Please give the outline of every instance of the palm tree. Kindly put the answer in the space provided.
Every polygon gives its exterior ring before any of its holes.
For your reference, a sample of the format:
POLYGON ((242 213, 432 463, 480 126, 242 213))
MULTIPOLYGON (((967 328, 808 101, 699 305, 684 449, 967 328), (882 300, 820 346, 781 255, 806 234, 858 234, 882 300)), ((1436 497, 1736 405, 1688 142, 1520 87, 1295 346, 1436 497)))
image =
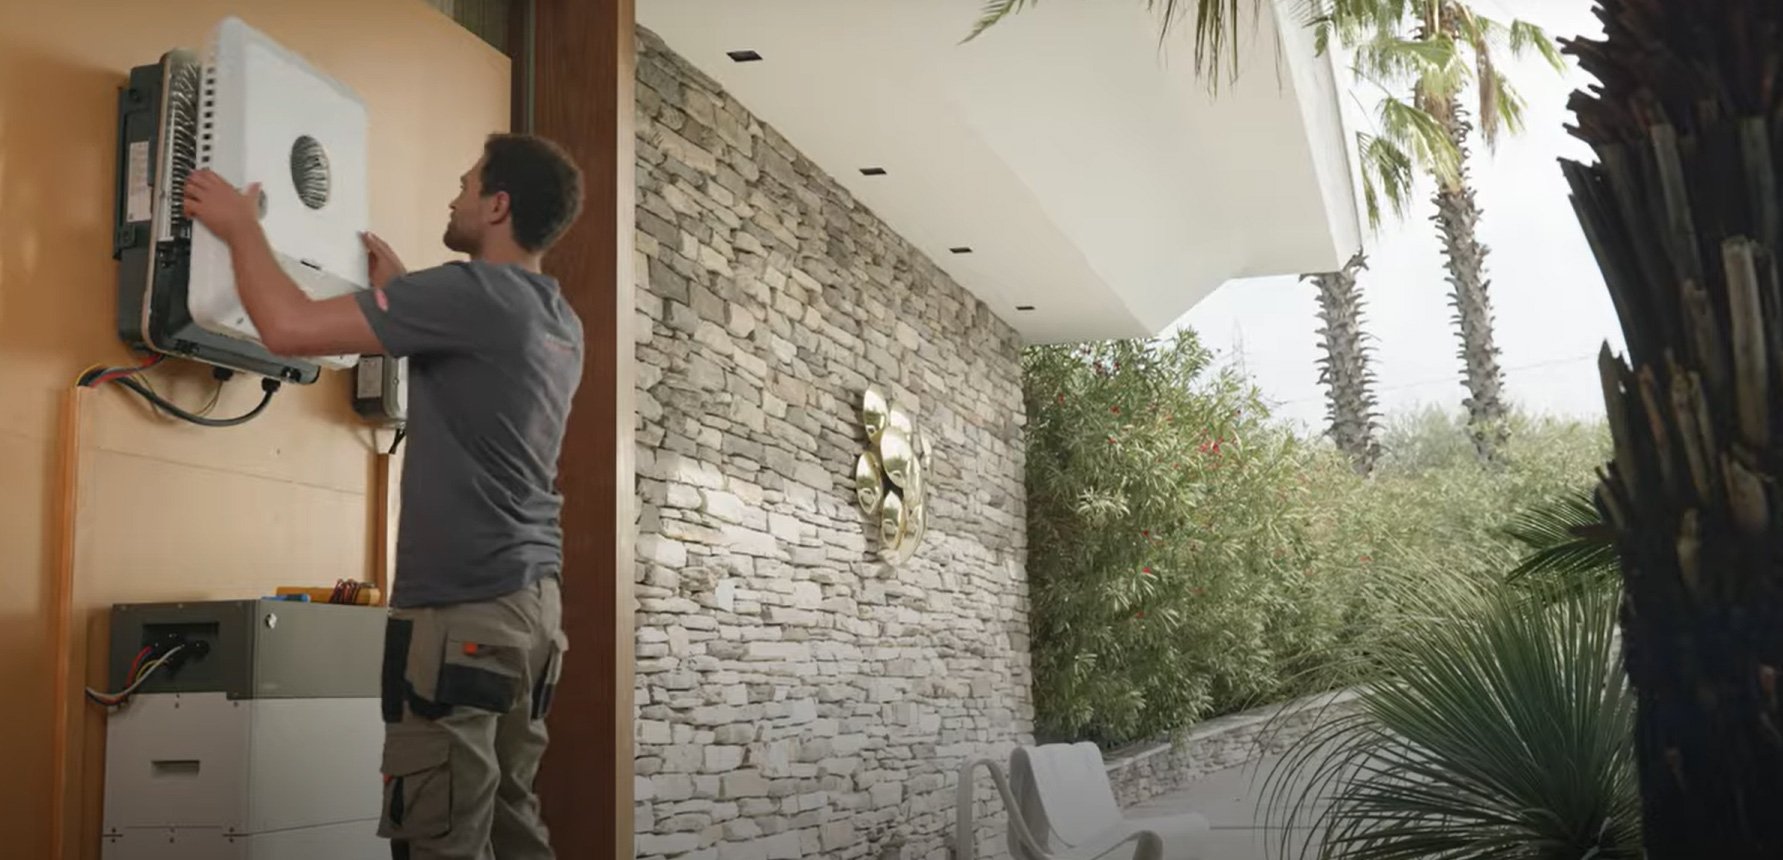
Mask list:
MULTIPOLYGON (((1354 51, 1357 77, 1382 89, 1377 134, 1358 133, 1365 202, 1371 222, 1378 225, 1385 203, 1403 215, 1414 164, 1437 180, 1435 221, 1444 244, 1466 388, 1470 432, 1479 456, 1488 463, 1498 459, 1509 434, 1485 265, 1489 250, 1477 237, 1481 212, 1467 172, 1468 142, 1475 129, 1461 98, 1471 87, 1478 95, 1479 131, 1490 148, 1504 132, 1520 131, 1523 102, 1496 65, 1497 53, 1507 48, 1514 57, 1537 52, 1558 69, 1564 67, 1554 44, 1540 28, 1519 19, 1505 25, 1482 15, 1461 0, 1303 0, 1323 51, 1334 34, 1354 51)), ((1194 18, 1196 68, 1204 74, 1237 73, 1239 29, 1245 8, 1264 10, 1264 0, 1144 0, 1148 8, 1160 11, 1166 33, 1186 15, 1194 18)), ((1038 0, 986 0, 969 40, 1038 0)))
POLYGON ((1783 251, 1783 192, 1779 185, 1783 106, 1776 70, 1783 61, 1783 5, 1773 0, 1597 0, 1606 38, 1566 44, 1600 86, 1573 98, 1577 135, 1595 148, 1597 164, 1566 164, 1575 206, 1617 309, 1628 352, 1626 361, 1604 350, 1601 366, 1614 454, 1597 492, 1597 504, 1615 533, 1622 571, 1625 666, 1637 698, 1636 738, 1647 849, 1653 859, 1783 857, 1783 692, 1778 691, 1783 662, 1783 503, 1776 486, 1783 453, 1783 290, 1777 262, 1783 251))
MULTIPOLYGON (((1359 475, 1370 476, 1380 453, 1373 373, 1368 369, 1369 355, 1361 325, 1361 298, 1356 275, 1366 268, 1366 257, 1360 250, 1342 270, 1304 275, 1318 290, 1321 345, 1325 353, 1318 363, 1321 384, 1327 388, 1329 434, 1338 449, 1348 457, 1359 475)), ((1236 75, 1238 23, 1247 3, 1263 9, 1259 0, 1144 0, 1148 8, 1161 12, 1165 36, 1184 14, 1194 14, 1196 29, 1196 67, 1203 75, 1216 75, 1223 65, 1236 75)), ((1366 209, 1371 227, 1378 229, 1388 208, 1402 218, 1412 200, 1414 167, 1408 154, 1389 137, 1364 132, 1357 135, 1357 151, 1364 183, 1366 209)), ((1012 14, 1035 4, 1038 0, 987 0, 977 22, 965 40, 970 41, 1012 14)), ((1445 165, 1454 163, 1455 155, 1445 142, 1436 140, 1428 158, 1445 165)))
POLYGON ((1304 276, 1317 287, 1322 327, 1319 331, 1325 355, 1320 361, 1320 382, 1327 388, 1329 434, 1338 449, 1349 458, 1357 473, 1364 477, 1371 475, 1379 455, 1377 402, 1372 390, 1374 378, 1367 366, 1369 356, 1361 323, 1361 297, 1357 282, 1358 273, 1366 269, 1366 256, 1359 251, 1341 271, 1304 276))
MULTIPOLYGON (((1387 156, 1368 157, 1371 149, 1385 150, 1414 161, 1436 181, 1434 221, 1443 243, 1467 397, 1470 434, 1481 459, 1488 462, 1497 460, 1508 437, 1502 371, 1495 342, 1486 261, 1490 249, 1477 236, 1481 212, 1469 175, 1470 141, 1476 130, 1462 98, 1470 89, 1477 92, 1478 133, 1491 148, 1503 134, 1521 130, 1523 102, 1495 62, 1500 51, 1507 49, 1514 57, 1537 52, 1559 70, 1563 63, 1553 42, 1535 25, 1518 20, 1503 25, 1457 0, 1312 0, 1322 47, 1335 35, 1352 50, 1357 78, 1380 87, 1382 95, 1378 113, 1381 136, 1364 144, 1364 164, 1387 156)), ((1365 193, 1373 208, 1376 189, 1365 183, 1365 193)))

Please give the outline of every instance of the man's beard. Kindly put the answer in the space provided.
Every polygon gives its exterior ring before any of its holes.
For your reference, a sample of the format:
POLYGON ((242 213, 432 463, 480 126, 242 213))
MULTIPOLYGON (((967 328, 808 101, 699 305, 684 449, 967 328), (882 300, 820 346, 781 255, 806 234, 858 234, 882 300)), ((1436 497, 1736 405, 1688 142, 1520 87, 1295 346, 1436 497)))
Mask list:
POLYGON ((477 253, 478 245, 474 237, 468 236, 457 229, 455 224, 449 222, 443 238, 444 245, 453 252, 466 254, 474 257, 477 253))

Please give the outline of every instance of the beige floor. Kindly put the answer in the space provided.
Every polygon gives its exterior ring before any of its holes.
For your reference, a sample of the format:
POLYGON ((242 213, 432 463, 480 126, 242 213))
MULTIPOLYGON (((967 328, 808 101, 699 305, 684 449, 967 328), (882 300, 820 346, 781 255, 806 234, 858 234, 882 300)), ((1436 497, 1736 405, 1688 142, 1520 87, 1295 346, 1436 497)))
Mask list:
MULTIPOLYGON (((1263 782, 1276 760, 1272 757, 1247 766, 1213 773, 1182 789, 1126 811, 1129 816, 1163 815, 1187 811, 1197 812, 1207 817, 1213 828, 1204 860, 1277 860, 1284 857, 1280 849, 1283 832, 1280 828, 1267 828, 1257 803, 1263 792, 1263 782)), ((1295 831, 1290 840, 1288 858, 1299 858, 1305 831, 1295 831)))

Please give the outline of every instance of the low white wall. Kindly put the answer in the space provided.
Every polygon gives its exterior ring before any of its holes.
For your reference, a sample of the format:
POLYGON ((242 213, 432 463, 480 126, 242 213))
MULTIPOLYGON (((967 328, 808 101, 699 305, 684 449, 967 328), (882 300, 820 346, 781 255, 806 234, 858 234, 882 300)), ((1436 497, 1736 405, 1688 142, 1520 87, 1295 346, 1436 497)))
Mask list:
POLYGON ((1135 745, 1112 752, 1105 757, 1109 781, 1120 806, 1131 807, 1176 790, 1208 774, 1248 764, 1274 752, 1286 749, 1323 721, 1355 712, 1361 703, 1354 691, 1344 691, 1317 695, 1210 720, 1196 726, 1179 739, 1135 745))

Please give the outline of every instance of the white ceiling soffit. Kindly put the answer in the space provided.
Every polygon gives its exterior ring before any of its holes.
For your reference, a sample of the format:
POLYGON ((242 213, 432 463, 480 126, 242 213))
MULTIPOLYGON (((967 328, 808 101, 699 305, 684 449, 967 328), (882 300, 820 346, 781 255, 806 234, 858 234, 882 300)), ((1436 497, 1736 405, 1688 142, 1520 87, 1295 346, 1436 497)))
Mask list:
POLYGON ((1141 0, 1054 0, 1008 18, 977 40, 962 44, 981 7, 979 0, 638 0, 637 19, 781 133, 854 195, 1034 343, 1155 335, 1229 278, 1335 270, 1361 243, 1356 196, 1330 60, 1316 56, 1310 35, 1295 23, 1294 0, 1241 28, 1242 74, 1213 94, 1193 69, 1192 21, 1178 27, 1161 47, 1157 20, 1141 0), (761 61, 736 63, 727 52, 757 51, 761 61), (883 176, 862 176, 867 167, 884 168, 883 176))

